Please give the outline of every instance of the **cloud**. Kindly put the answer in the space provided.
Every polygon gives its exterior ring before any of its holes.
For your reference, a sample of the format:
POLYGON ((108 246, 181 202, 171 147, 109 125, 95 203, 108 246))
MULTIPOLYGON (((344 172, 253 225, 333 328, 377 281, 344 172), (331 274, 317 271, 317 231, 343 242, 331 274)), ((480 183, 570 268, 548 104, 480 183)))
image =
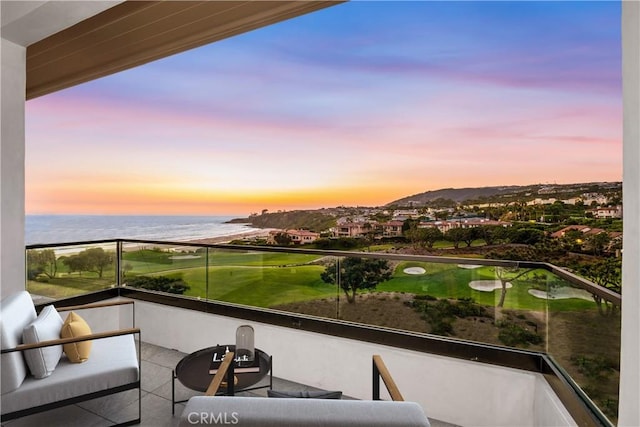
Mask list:
POLYGON ((498 185, 551 181, 616 180, 621 176, 621 117, 619 4, 527 2, 351 2, 184 53, 27 102, 27 207, 41 211, 49 203, 104 210, 111 200, 118 209, 132 209, 138 199, 140 208, 173 211, 182 202, 185 209, 228 208, 233 194, 234 207, 251 200, 266 205, 269 200, 286 205, 376 204, 441 186, 498 185))

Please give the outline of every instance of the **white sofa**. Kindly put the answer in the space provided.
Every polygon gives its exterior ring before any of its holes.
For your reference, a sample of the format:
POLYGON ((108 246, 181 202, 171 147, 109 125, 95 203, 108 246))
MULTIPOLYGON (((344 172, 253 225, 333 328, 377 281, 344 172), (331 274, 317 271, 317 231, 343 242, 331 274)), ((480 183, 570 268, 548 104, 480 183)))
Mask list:
POLYGON ((215 396, 198 396, 190 398, 180 418, 179 426, 230 424, 240 427, 349 427, 431 427, 421 407, 416 402, 368 400, 352 400, 297 398, 278 398, 215 396))
MULTIPOLYGON (((9 296, 0 303, 0 325, 2 350, 1 363, 1 420, 4 421, 63 406, 131 389, 137 388, 140 396, 140 359, 136 348, 135 335, 141 332, 136 328, 93 334, 83 337, 52 340, 46 337, 40 344, 22 344, 23 330, 38 318, 31 296, 25 291, 9 296), (92 339, 91 356, 83 363, 73 363, 63 354, 56 366, 42 378, 36 378, 31 374, 24 355, 26 350, 60 347, 64 343, 79 342, 92 339)), ((104 307, 107 303, 74 307, 80 309, 104 307)), ((140 413, 137 419, 123 423, 129 425, 140 422, 140 413)))

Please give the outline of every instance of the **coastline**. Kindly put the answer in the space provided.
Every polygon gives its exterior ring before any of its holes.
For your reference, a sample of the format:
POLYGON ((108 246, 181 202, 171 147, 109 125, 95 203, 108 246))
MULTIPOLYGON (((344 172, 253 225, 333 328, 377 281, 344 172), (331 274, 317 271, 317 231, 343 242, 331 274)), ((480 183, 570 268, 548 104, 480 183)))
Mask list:
POLYGON ((207 238, 191 240, 187 241, 190 243, 215 244, 219 244, 228 243, 234 240, 245 239, 250 239, 263 237, 267 237, 272 230, 278 230, 274 228, 264 228, 266 229, 255 230, 222 236, 207 238))

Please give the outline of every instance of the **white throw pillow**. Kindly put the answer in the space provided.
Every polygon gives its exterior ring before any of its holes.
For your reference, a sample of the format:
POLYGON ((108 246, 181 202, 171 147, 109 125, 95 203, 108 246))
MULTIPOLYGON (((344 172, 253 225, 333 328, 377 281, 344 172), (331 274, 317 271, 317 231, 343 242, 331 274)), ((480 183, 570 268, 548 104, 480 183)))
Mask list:
MULTIPOLYGON (((23 344, 32 344, 60 338, 60 333, 63 323, 62 319, 53 305, 47 305, 35 320, 23 329, 23 344)), ((52 374, 60 359, 63 351, 62 345, 51 346, 28 350, 24 352, 25 359, 32 374, 35 378, 44 378, 52 374)))

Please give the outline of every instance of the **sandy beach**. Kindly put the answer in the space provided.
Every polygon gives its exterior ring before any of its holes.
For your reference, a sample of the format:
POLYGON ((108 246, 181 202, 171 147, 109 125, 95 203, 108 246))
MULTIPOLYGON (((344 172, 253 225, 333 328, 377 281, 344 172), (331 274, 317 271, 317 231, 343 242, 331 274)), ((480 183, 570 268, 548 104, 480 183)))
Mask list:
POLYGON ((189 242, 193 243, 212 244, 219 244, 228 243, 234 240, 244 239, 248 239, 262 237, 267 237, 271 231, 277 229, 269 228, 264 229, 247 231, 246 232, 229 235, 214 237, 202 239, 190 240, 189 242))

